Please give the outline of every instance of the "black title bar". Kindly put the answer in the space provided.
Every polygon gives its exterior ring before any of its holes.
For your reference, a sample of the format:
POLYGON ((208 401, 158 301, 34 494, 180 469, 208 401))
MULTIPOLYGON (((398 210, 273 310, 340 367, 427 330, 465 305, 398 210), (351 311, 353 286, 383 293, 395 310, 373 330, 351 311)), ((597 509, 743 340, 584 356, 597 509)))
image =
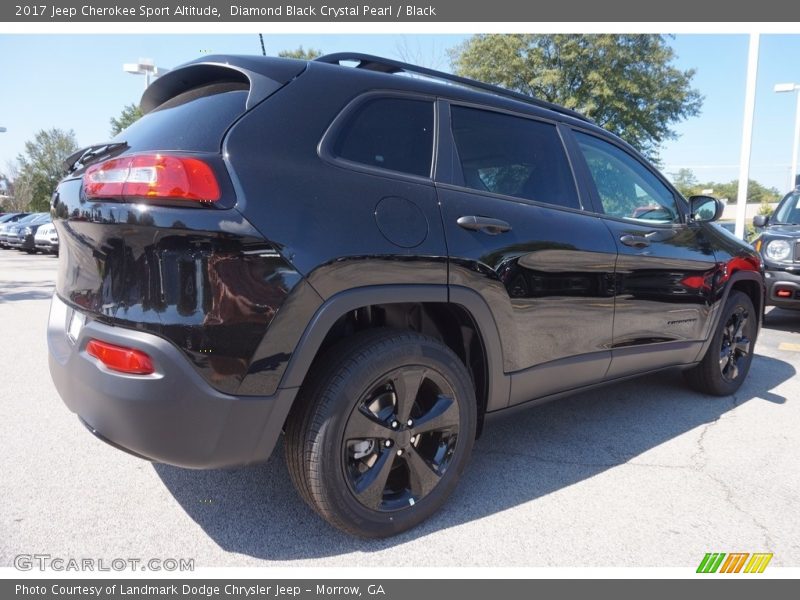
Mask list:
POLYGON ((709 22, 800 22, 800 3, 783 0, 760 0, 748 3, 737 3, 708 0, 671 0, 667 2, 644 2, 640 0, 573 0, 569 2, 504 0, 425 0, 406 2, 394 0, 312 0, 289 2, 270 0, 186 0, 174 2, 169 0, 58 0, 54 2, 17 0, 13 3, 0 5, 0 20, 7 22, 43 23, 48 22, 372 22, 709 22))

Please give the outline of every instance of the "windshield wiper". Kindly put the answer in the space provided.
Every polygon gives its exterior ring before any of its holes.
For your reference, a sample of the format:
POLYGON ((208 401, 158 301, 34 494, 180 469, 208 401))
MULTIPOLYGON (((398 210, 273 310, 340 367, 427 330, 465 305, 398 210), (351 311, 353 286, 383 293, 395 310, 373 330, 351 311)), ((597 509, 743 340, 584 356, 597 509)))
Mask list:
POLYGON ((129 147, 126 141, 119 142, 95 144, 81 149, 72 154, 65 159, 62 164, 69 174, 81 166, 85 167, 93 162, 118 150, 129 147))

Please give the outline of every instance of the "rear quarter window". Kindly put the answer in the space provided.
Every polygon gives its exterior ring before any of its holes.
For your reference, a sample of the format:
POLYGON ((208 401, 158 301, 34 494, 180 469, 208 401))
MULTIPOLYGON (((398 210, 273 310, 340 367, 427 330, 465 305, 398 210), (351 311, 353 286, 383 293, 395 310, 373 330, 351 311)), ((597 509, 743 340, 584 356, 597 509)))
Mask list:
POLYGON ((334 157, 372 167, 424 177, 430 177, 433 152, 434 109, 432 101, 401 98, 374 98, 361 104, 347 116, 337 132, 331 150, 334 157))

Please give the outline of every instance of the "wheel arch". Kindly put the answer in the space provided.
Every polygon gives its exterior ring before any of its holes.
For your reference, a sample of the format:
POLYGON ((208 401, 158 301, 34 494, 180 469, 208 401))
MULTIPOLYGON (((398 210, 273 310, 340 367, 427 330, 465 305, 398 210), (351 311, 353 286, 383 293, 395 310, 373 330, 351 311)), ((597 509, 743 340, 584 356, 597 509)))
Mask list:
POLYGON ((726 293, 725 300, 731 291, 740 291, 749 296, 759 316, 759 324, 761 323, 765 306, 765 288, 762 277, 757 273, 748 271, 737 271, 731 278, 731 282, 726 293))
POLYGON ((707 351, 713 338, 726 303, 732 291, 740 291, 748 295, 755 307, 758 321, 757 332, 760 332, 762 324, 766 298, 766 294, 763 276, 760 272, 752 270, 737 270, 730 274, 725 286, 722 290, 718 302, 718 308, 714 316, 713 325, 709 330, 709 334, 695 360, 700 361, 707 351))
POLYGON ((390 285, 361 287, 341 292, 331 297, 320 306, 305 329, 282 378, 279 388, 298 388, 302 386, 316 359, 336 341, 353 333, 360 322, 364 329, 379 326, 389 326, 417 331, 436 337, 457 353, 472 375, 478 404, 479 431, 485 413, 507 407, 511 382, 503 371, 502 347, 497 327, 489 307, 476 292, 459 286, 429 285, 390 285), (382 314, 380 318, 372 318, 379 310, 382 314))

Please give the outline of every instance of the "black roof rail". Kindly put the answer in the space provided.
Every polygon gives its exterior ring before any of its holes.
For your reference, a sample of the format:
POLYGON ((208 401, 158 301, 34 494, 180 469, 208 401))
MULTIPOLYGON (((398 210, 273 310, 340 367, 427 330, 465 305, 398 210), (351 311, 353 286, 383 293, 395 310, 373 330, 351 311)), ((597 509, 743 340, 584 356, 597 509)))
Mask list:
POLYGON ((357 62, 356 68, 391 74, 401 72, 422 75, 434 79, 454 83, 466 87, 488 92, 496 95, 513 99, 567 115, 592 124, 592 120, 578 112, 541 99, 533 97, 498 86, 451 74, 403 62, 362 53, 340 52, 317 57, 314 61, 338 65, 344 62, 357 62))

